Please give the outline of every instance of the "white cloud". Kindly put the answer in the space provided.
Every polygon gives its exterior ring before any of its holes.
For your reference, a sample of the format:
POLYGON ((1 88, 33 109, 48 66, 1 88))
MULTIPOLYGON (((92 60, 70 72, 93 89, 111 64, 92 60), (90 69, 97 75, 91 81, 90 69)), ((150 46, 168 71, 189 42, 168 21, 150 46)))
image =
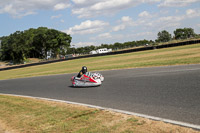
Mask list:
MULTIPOLYGON (((99 2, 100 0, 72 0, 76 6, 89 6, 89 5, 92 5, 99 2)), ((102 1, 102 0, 101 1, 102 1)))
POLYGON ((117 31, 123 30, 127 27, 130 26, 130 27, 138 25, 132 20, 132 18, 128 16, 123 16, 120 20, 119 22, 120 24, 116 26, 115 25, 112 29, 112 31, 118 32, 117 31))
POLYGON ((130 0, 122 0, 124 1, 120 0, 107 0, 105 1, 99 2, 95 4, 92 6, 91 7, 92 10, 102 10, 111 9, 115 9, 116 11, 116 8, 125 8, 125 6, 129 6, 130 7, 129 3, 130 4, 133 2, 130 0))
POLYGON ((115 26, 111 29, 116 32, 122 30, 123 30, 127 27, 126 26, 125 24, 123 24, 115 26))
MULTIPOLYGON (((160 29, 172 28, 173 26, 173 28, 180 27, 183 21, 187 19, 190 19, 195 17, 199 17, 200 15, 200 10, 196 9, 187 9, 185 12, 185 14, 172 16, 166 16, 158 18, 157 18, 154 20, 147 21, 149 22, 147 23, 151 23, 152 27, 154 27, 160 29)), ((144 20, 143 24, 146 23, 148 22, 146 21, 144 20)))
POLYGON ((154 13, 150 14, 149 12, 145 11, 141 12, 138 16, 139 16, 138 19, 133 21, 132 17, 126 16, 123 17, 117 22, 121 24, 112 27, 112 31, 116 32, 119 31, 126 29, 132 32, 136 32, 138 31, 134 29, 140 28, 140 31, 147 31, 145 32, 134 34, 132 34, 133 37, 146 36, 152 37, 152 32, 148 32, 151 31, 156 31, 166 29, 164 30, 170 29, 174 29, 179 27, 183 25, 184 20, 189 19, 200 16, 200 10, 198 9, 189 9, 182 13, 182 15, 178 15, 177 13, 172 16, 169 16, 168 13, 163 15, 163 13, 162 12, 153 14, 154 13))
POLYGON ((97 20, 94 21, 88 20, 83 22, 79 25, 74 25, 76 26, 72 27, 65 31, 66 32, 69 34, 89 34, 98 32, 103 30, 105 26, 107 26, 110 24, 108 23, 103 21, 97 20))
POLYGON ((66 8, 69 7, 70 3, 69 0, 1 0, 0 3, 0 14, 5 13, 7 13, 16 18, 18 18, 29 15, 38 13, 35 11, 40 10, 61 10, 66 8))
POLYGON ((162 0, 164 1, 157 6, 162 7, 180 7, 187 6, 191 4, 196 2, 200 2, 199 0, 162 0))
POLYGON ((128 16, 123 16, 121 19, 122 22, 128 22, 133 21, 131 20, 133 19, 128 16))
POLYGON ((195 14, 195 10, 191 9, 189 9, 186 11, 186 15, 191 15, 195 14))
POLYGON ((112 15, 122 10, 129 8, 134 7, 141 4, 145 3, 152 4, 160 2, 162 0, 71 0, 74 2, 74 6, 72 10, 72 14, 78 15, 79 18, 86 18, 95 17, 101 15, 112 15))
MULTIPOLYGON (((142 3, 142 1, 138 0, 94 0, 92 3, 88 4, 89 2, 85 0, 73 0, 77 5, 72 9, 72 13, 78 15, 79 18, 86 18, 101 15, 108 15, 113 14, 121 10, 136 6, 137 5, 142 3), (79 4, 81 5, 78 5, 79 4)), ((88 0, 90 1, 92 0, 88 0)))
POLYGON ((53 16, 51 16, 51 19, 56 19, 62 17, 62 15, 60 13, 59 15, 53 16))
POLYGON ((76 4, 82 4, 86 2, 88 0, 71 0, 76 4))
POLYGON ((62 19, 59 18, 63 17, 62 16, 62 14, 58 14, 60 15, 52 16, 51 15, 51 19, 59 19, 61 20, 58 20, 62 23, 66 22, 62 19))
POLYGON ((129 38, 142 37, 146 38, 147 36, 151 36, 155 33, 151 32, 147 32, 149 31, 145 32, 141 32, 132 34, 129 34, 123 37, 129 38))
POLYGON ((136 26, 137 24, 138 23, 134 22, 132 18, 128 16, 123 16, 121 19, 121 23, 126 26, 136 26))
POLYGON ((179 11, 180 10, 176 9, 176 13, 179 13, 179 11))
POLYGON ((62 10, 67 8, 71 6, 70 5, 69 3, 59 3, 54 6, 54 10, 62 10))
POLYGON ((26 16, 32 14, 36 14, 38 9, 39 10, 62 10, 71 7, 72 11, 72 14, 78 15, 79 18, 87 18, 102 15, 112 15, 124 9, 134 7, 140 4, 147 3, 153 3, 161 1, 159 0, 70 0, 20 0, 1 0, 0 3, 0 14, 3 13, 7 13, 13 16, 14 17, 21 17, 26 16), (70 4, 73 3, 73 6, 70 4))
POLYGON ((0 5, 0 14, 4 13, 8 13, 12 15, 14 17, 18 17, 19 18, 29 15, 35 14, 37 13, 31 10, 24 12, 23 13, 24 9, 23 7, 17 9, 13 4, 8 4, 6 5, 0 5))
POLYGON ((191 9, 187 9, 189 10, 186 10, 186 16, 190 18, 196 17, 200 16, 200 10, 191 9))
POLYGON ((184 16, 168 16, 166 17, 162 17, 157 20, 161 23, 162 22, 178 22, 184 19, 184 16))
POLYGON ((151 3, 149 4, 156 3, 161 1, 163 0, 143 0, 144 3, 151 3))
POLYGON ((141 12, 138 16, 141 17, 151 17, 151 15, 146 11, 141 12))
POLYGON ((187 9, 189 10, 186 10, 185 14, 178 16, 170 16, 162 17, 158 18, 156 22, 162 24, 163 26, 172 25, 172 26, 175 25, 179 25, 176 23, 181 23, 183 20, 195 17, 199 17, 200 15, 200 10, 191 9, 187 9))
POLYGON ((62 19, 59 21, 62 23, 66 22, 62 19))
POLYGON ((152 32, 143 32, 135 34, 137 36, 149 36, 153 34, 152 32))
POLYGON ((181 21, 185 19, 185 16, 168 16, 164 17, 161 17, 156 20, 151 23, 153 23, 153 27, 155 27, 160 30, 168 28, 177 27, 181 25, 181 21))
POLYGON ((112 36, 108 31, 107 33, 103 33, 98 35, 98 38, 111 38, 112 36))

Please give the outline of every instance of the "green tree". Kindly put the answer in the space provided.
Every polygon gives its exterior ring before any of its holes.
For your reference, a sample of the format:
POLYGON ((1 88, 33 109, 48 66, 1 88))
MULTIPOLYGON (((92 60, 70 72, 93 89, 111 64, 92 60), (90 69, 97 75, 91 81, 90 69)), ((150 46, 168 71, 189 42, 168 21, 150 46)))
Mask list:
POLYGON ((193 29, 191 28, 186 28, 182 29, 180 28, 178 30, 177 28, 174 32, 174 35, 175 39, 186 39, 189 38, 197 36, 196 35, 193 29))
POLYGON ((76 49, 76 53, 79 54, 83 54, 84 52, 84 47, 80 47, 76 49))
POLYGON ((24 33, 19 31, 16 31, 16 32, 12 34, 8 37, 4 37, 2 40, 2 60, 11 60, 15 63, 20 63, 24 61, 25 60, 28 53, 28 49, 25 45, 25 40, 26 42, 24 35, 24 33))
POLYGON ((53 29, 49 29, 45 27, 39 27, 38 29, 34 29, 32 28, 28 30, 24 31, 17 31, 14 33, 10 35, 5 37, 1 37, 2 43, 2 54, 1 59, 4 60, 11 60, 18 63, 22 62, 27 58, 33 57, 38 58, 43 58, 47 56, 47 51, 52 51, 55 56, 55 57, 60 54, 62 53, 63 54, 70 45, 71 41, 71 36, 59 31, 53 29))
POLYGON ((159 42, 167 42, 171 40, 172 38, 170 33, 165 30, 164 30, 160 32, 156 35, 158 36, 156 41, 159 42))
POLYGON ((115 43, 114 44, 114 49, 122 49, 123 47, 121 43, 117 42, 115 43))

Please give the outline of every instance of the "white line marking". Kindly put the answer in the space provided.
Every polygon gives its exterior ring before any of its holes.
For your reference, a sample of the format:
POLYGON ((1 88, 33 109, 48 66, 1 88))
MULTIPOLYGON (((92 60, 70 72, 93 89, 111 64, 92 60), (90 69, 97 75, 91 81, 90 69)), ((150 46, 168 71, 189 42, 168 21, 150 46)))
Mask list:
POLYGON ((74 102, 62 100, 54 99, 46 98, 38 97, 28 96, 20 95, 10 94, 6 94, 0 93, 0 95, 17 96, 19 97, 30 98, 44 100, 58 102, 66 103, 71 104, 85 106, 92 108, 98 108, 96 109, 106 110, 110 111, 117 112, 125 114, 137 116, 145 118, 154 120, 158 121, 162 121, 164 122, 173 124, 182 126, 191 128, 195 129, 200 130, 200 125, 198 125, 182 122, 168 119, 157 117, 147 115, 143 114, 137 113, 121 110, 109 108, 98 106, 87 104, 74 102))

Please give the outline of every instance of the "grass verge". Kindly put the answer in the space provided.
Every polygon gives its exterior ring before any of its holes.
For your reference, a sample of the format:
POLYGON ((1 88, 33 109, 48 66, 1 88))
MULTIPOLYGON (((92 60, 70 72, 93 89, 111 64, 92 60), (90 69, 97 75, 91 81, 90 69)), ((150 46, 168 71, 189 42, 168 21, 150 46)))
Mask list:
POLYGON ((43 101, 36 99, 28 98, 24 98, 13 96, 0 95, 0 117, 1 121, 5 126, 3 127, 10 127, 5 129, 14 133, 28 133, 43 133, 52 132, 67 133, 67 132, 80 133, 131 133, 135 132, 140 133, 167 133, 171 132, 182 133, 198 133, 198 131, 191 129, 174 125, 142 118, 137 117, 133 116, 109 111, 90 108, 82 106, 63 103, 53 102, 47 101, 43 101))
POLYGON ((195 44, 191 45, 183 46, 169 48, 152 50, 146 51, 115 55, 96 57, 87 58, 67 61, 56 63, 49 64, 38 66, 34 66, 30 67, 11 70, 3 71, 0 72, 0 80, 5 79, 9 79, 27 77, 35 76, 48 75, 56 74, 73 73, 77 72, 80 70, 81 66, 86 65, 90 71, 102 70, 121 69, 129 68, 144 67, 158 66, 173 65, 194 64, 196 64, 200 63, 200 44, 195 44))

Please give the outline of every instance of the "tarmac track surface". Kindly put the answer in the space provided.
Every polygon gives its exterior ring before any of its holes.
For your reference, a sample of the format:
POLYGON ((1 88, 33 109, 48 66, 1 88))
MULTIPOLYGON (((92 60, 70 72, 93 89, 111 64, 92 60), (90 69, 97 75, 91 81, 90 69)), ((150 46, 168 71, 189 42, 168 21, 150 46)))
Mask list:
POLYGON ((71 83, 70 79, 74 74, 69 74, 49 76, 45 76, 29 78, 25 78, 8 80, 0 80, 0 93, 22 95, 55 99, 63 100, 87 104, 133 112, 178 121, 184 122, 192 124, 200 125, 200 64, 195 65, 173 66, 162 67, 140 68, 119 70, 103 71, 99 72, 106 78, 102 85, 98 87, 82 88, 75 88, 71 87, 71 83))

